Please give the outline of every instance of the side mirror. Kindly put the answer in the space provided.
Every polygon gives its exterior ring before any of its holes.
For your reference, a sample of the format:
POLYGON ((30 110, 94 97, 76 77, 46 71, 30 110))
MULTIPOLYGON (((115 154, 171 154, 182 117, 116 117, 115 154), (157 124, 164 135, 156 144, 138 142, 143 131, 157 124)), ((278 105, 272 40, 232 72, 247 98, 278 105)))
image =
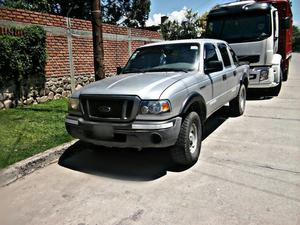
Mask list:
POLYGON ((291 25, 290 21, 290 17, 287 17, 283 18, 282 24, 284 29, 289 29, 290 27, 290 23, 291 25))
POLYGON ((120 67, 115 68, 117 69, 117 75, 121 74, 123 70, 123 69, 124 68, 120 67))
POLYGON ((210 61, 205 64, 204 72, 207 74, 209 74, 215 72, 222 71, 223 69, 223 65, 221 61, 210 61))

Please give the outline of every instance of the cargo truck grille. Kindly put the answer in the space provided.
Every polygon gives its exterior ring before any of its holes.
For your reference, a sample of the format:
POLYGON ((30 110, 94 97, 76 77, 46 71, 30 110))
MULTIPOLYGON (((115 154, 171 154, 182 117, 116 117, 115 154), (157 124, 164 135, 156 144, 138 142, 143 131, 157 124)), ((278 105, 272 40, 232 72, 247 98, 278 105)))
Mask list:
POLYGON ((135 119, 138 111, 140 100, 137 96, 116 96, 94 95, 81 95, 80 98, 83 114, 85 119, 91 121, 100 121, 123 122, 127 122, 135 119))

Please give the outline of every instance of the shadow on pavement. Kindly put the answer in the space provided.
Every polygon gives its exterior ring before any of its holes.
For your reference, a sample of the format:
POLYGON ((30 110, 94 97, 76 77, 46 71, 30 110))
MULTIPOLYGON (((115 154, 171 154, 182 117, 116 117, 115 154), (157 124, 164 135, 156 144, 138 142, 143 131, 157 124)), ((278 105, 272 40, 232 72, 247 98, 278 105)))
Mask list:
POLYGON ((247 96, 247 101, 264 101, 273 99, 273 97, 271 96, 261 96, 249 95, 251 96, 247 96))
POLYGON ((261 101, 270 100, 274 98, 273 96, 267 96, 267 93, 264 93, 264 92, 257 89, 248 89, 247 94, 247 101, 261 101))
MULTIPOLYGON (((134 149, 128 149, 108 148, 101 146, 97 146, 78 141, 64 152, 60 158, 58 164, 61 166, 74 170, 99 176, 112 177, 110 178, 138 181, 149 181, 157 179, 167 174, 167 171, 177 172, 181 172, 186 170, 191 167, 177 167, 172 161, 168 149, 143 149, 141 152, 134 149)), ((222 124, 228 119, 228 107, 223 107, 208 119, 204 127, 203 141, 222 124)))

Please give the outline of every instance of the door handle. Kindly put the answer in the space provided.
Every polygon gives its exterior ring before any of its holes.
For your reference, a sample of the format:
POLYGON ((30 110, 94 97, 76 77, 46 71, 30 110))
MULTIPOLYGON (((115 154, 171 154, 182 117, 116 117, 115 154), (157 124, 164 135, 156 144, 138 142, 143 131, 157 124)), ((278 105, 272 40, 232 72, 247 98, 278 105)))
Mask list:
POLYGON ((226 80, 227 79, 227 75, 225 73, 223 76, 223 80, 226 80))
POLYGON ((236 70, 235 72, 234 70, 233 75, 236 76, 237 74, 236 70))
POLYGON ((205 85, 201 86, 199 89, 201 90, 205 88, 207 86, 205 85))

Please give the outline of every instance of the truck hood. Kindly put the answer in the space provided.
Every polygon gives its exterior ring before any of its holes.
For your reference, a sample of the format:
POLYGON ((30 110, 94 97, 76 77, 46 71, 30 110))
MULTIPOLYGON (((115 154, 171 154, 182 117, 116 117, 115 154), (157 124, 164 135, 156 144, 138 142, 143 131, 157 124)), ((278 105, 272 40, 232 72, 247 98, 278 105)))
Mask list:
POLYGON ((145 73, 127 74, 115 76, 98 81, 88 85, 73 94, 73 97, 79 97, 80 94, 87 95, 125 95, 134 95, 138 96, 142 99, 159 99, 164 90, 173 84, 188 76, 194 72, 185 73, 183 72, 152 72, 150 73, 145 73))

